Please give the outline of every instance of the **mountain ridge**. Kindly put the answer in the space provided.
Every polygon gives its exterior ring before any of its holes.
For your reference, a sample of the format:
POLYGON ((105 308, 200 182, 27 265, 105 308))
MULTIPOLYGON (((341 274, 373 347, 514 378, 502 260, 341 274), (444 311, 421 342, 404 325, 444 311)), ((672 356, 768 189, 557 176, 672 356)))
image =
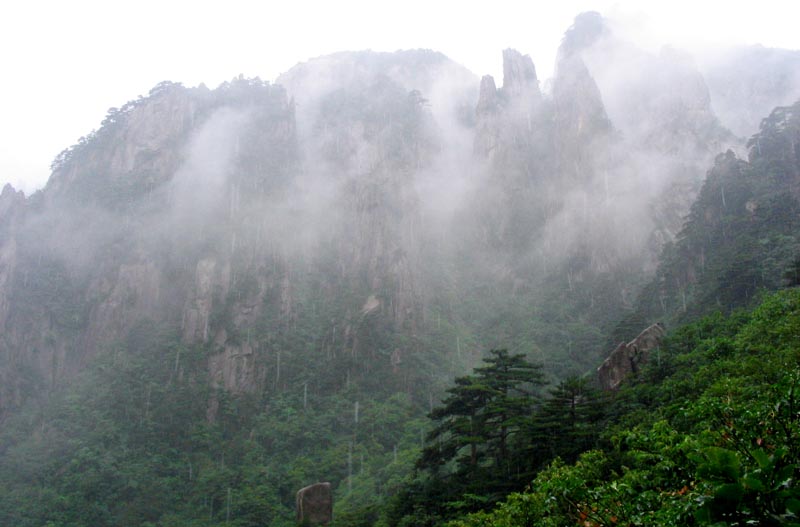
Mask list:
MULTIPOLYGON (((49 481, 68 497, 68 523, 90 525, 168 522, 170 489, 157 469, 162 459, 175 486, 191 496, 179 513, 200 525, 220 520, 225 502, 254 522, 289 522, 293 492, 313 480, 331 479, 340 512, 365 511, 396 490, 424 440, 423 413, 430 412, 450 381, 476 366, 487 349, 505 346, 542 365, 547 383, 593 370, 602 360, 604 338, 654 316, 645 300, 659 301, 652 278, 690 273, 689 267, 659 268, 659 254, 681 249, 690 237, 682 227, 684 214, 706 217, 691 206, 695 196, 713 202, 720 166, 705 174, 720 148, 743 144, 723 128, 713 113, 713 95, 695 66, 674 55, 651 56, 606 32, 601 16, 578 17, 564 42, 552 90, 542 90, 532 60, 516 50, 505 50, 503 87, 431 51, 340 53, 303 62, 282 76, 285 86, 239 77, 212 90, 162 82, 146 97, 110 111, 101 128, 56 158, 48 186, 28 198, 6 186, 0 195, 0 417, 12 430, 0 440, 4 471, 17 462, 27 481, 49 481), (635 56, 642 69, 626 72, 623 91, 611 93, 617 56, 635 56), (67 490, 68 477, 79 483, 88 465, 104 474, 67 490), (75 463, 69 468, 48 452, 50 441, 75 463), (86 498, 110 480, 109 493, 95 502, 86 498), (121 443, 136 452, 129 464, 114 446, 121 443), (47 463, 24 462, 28 447, 47 463), (139 479, 159 482, 151 489, 138 486, 139 479), (153 510, 140 505, 151 498, 161 504, 153 510), (104 423, 108 431, 92 429, 91 419, 104 423), (37 440, 22 440, 38 426, 37 440)), ((793 162, 780 133, 759 135, 749 147, 769 151, 769 163, 793 162)), ((55 498, 29 517, 47 521, 59 506, 55 498)), ((745 164, 733 152, 716 157, 721 167, 745 164)), ((0 512, 22 526, 10 496, 0 512)), ((743 192, 726 195, 737 211, 748 204, 743 192)))

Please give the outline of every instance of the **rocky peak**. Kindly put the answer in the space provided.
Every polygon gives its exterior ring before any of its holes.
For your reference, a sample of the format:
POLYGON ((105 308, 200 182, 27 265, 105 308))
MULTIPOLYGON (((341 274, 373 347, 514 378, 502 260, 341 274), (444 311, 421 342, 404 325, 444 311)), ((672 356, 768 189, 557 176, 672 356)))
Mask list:
MULTIPOLYGON (((725 141, 729 134, 720 125, 711 107, 711 99, 709 90, 705 80, 688 53, 665 46, 653 64, 649 93, 638 96, 646 102, 639 107, 653 120, 653 129, 647 134, 653 146, 665 151, 679 143, 680 136, 689 132, 694 140, 692 144, 701 150, 715 152, 721 149, 720 144, 725 141), (672 86, 669 91, 658 96, 660 86, 672 86)), ((634 119, 647 121, 643 115, 635 117, 631 115, 634 119)))
POLYGON ((611 131, 611 123, 607 115, 598 86, 581 57, 576 54, 561 58, 557 65, 557 71, 553 86, 553 96, 556 108, 556 118, 561 129, 573 137, 593 136, 598 132, 611 131))
MULTIPOLYGON (((58 156, 52 165, 53 173, 45 189, 47 199, 76 204, 89 204, 116 211, 129 209, 169 183, 186 168, 213 167, 219 159, 207 159, 192 166, 192 157, 201 157, 194 145, 207 139, 216 148, 220 143, 209 136, 216 134, 229 138, 236 137, 231 162, 233 166, 242 158, 262 153, 266 162, 291 156, 294 148, 294 112, 284 89, 257 79, 239 78, 222 84, 213 91, 205 87, 187 88, 179 84, 167 82, 159 84, 149 95, 127 103, 120 108, 111 108, 101 127, 58 156)), ((269 187, 265 182, 247 181, 254 187, 260 189, 269 187)))
POLYGON ((162 182, 163 177, 174 172, 181 161, 179 148, 163 148, 164 144, 179 145, 193 126, 200 98, 209 92, 203 88, 188 89, 176 83, 163 82, 150 91, 149 95, 127 103, 121 107, 109 109, 101 128, 80 139, 77 144, 63 151, 52 164, 53 172, 46 187, 46 194, 50 197, 67 195, 72 200, 76 194, 90 201, 97 196, 88 196, 97 188, 110 182, 136 183, 148 188, 162 182))
POLYGON ((587 66, 582 53, 586 49, 599 40, 601 36, 608 33, 604 20, 598 12, 585 12, 576 17, 573 24, 566 32, 559 48, 553 87, 553 95, 557 114, 556 118, 562 131, 574 137, 592 135, 600 131, 609 131, 611 127, 598 85, 587 66))
POLYGON ((3 188, 0 194, 0 222, 4 222, 5 218, 11 216, 23 206, 25 202, 25 196, 23 191, 17 191, 11 184, 6 184, 3 188))
MULTIPOLYGON (((13 195, 18 193, 10 183, 6 183, 0 193, 0 199, 6 199, 7 197, 8 196, 13 195)), ((21 193, 21 191, 18 192, 21 193)))
MULTIPOLYGON (((725 135, 712 111, 709 90, 692 57, 685 52, 666 46, 656 55, 614 34, 599 14, 590 12, 579 15, 565 34, 558 56, 558 75, 562 80, 570 75, 575 83, 589 75, 602 94, 605 113, 625 138, 656 152, 673 153, 680 150, 687 155, 719 151, 725 135)), ((704 158, 701 164, 705 165, 709 160, 704 158)))
POLYGON ((522 55, 519 51, 510 48, 503 51, 503 70, 504 74, 503 83, 503 92, 509 99, 522 98, 530 98, 541 99, 541 94, 539 84, 534 64, 529 55, 522 55))
POLYGON ((489 156, 497 147, 499 136, 499 121, 502 114, 497 90, 494 79, 491 75, 486 75, 481 79, 479 99, 475 110, 476 118, 476 130, 473 145, 473 151, 482 156, 489 156))
POLYGON ((565 33, 558 54, 560 58, 565 58, 568 56, 578 53, 584 49, 589 47, 609 32, 606 22, 600 13, 592 11, 582 13, 575 17, 573 24, 565 33))
POLYGON ((494 79, 491 75, 486 75, 481 78, 479 97, 475 112, 479 115, 496 112, 498 105, 498 97, 496 85, 494 79))
POLYGON ((534 64, 529 55, 523 55, 518 51, 510 48, 503 51, 503 63, 504 71, 503 86, 499 91, 492 76, 487 75, 482 78, 480 86, 480 93, 476 107, 476 131, 473 146, 474 152, 482 156, 490 156, 496 151, 501 135, 506 134, 509 143, 524 144, 528 142, 542 97, 534 64))

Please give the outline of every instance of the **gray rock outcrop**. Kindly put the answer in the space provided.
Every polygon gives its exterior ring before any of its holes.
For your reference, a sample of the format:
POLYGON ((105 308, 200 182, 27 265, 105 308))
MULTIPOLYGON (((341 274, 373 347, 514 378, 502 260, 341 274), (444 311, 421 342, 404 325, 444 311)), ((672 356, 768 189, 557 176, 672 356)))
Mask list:
POLYGON ((661 346, 666 331, 662 323, 657 323, 650 326, 639 334, 635 339, 627 343, 620 343, 598 369, 598 376, 601 387, 605 390, 616 390, 627 377, 638 372, 641 366, 647 362, 651 353, 661 346))
POLYGON ((474 138, 473 149, 475 153, 481 156, 489 157, 497 147, 500 134, 499 120, 500 108, 498 93, 494 79, 491 75, 486 75, 481 79, 479 97, 475 110, 476 120, 476 132, 474 138))
POLYGON ((538 79, 533 61, 529 55, 522 55, 519 51, 510 48, 503 51, 503 92, 510 98, 524 98, 530 100, 537 100, 541 98, 541 94, 538 79))
POLYGON ((298 491, 296 497, 296 502, 297 522, 301 525, 315 526, 320 525, 331 525, 333 514, 333 499, 331 490, 331 486, 329 482, 321 482, 303 488, 298 491))

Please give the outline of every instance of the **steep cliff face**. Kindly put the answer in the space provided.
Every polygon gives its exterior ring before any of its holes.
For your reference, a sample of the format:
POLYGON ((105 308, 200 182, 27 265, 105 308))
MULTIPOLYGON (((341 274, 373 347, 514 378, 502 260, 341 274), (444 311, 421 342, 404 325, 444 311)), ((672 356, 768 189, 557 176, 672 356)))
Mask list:
POLYGON ((122 263, 116 268, 116 272, 101 277, 89 284, 86 294, 87 298, 103 299, 91 307, 88 316, 88 325, 83 339, 88 349, 95 349, 120 337, 135 323, 143 319, 153 319, 159 314, 165 314, 161 300, 161 292, 164 280, 161 270, 151 261, 143 261, 122 263))
POLYGON ((583 53, 608 33, 605 22, 597 12, 588 12, 577 16, 573 24, 566 32, 558 51, 555 77, 553 84, 553 94, 559 126, 565 133, 578 138, 592 137, 609 132, 611 128, 602 96, 595 79, 586 66, 583 53))
POLYGON ((748 142, 749 152, 748 160, 752 164, 761 165, 772 173, 777 183, 784 185, 795 199, 800 199, 800 102, 796 102, 792 105, 775 108, 768 117, 762 120, 759 133, 754 135, 748 142))
POLYGON ((490 157, 512 155, 508 151, 512 149, 520 150, 520 143, 528 147, 533 131, 542 127, 542 104, 543 100, 535 67, 529 55, 522 55, 519 51, 509 48, 502 52, 504 74, 502 87, 498 90, 492 76, 484 76, 481 80, 475 113, 476 127, 474 149, 477 154, 490 157))
POLYGON ((21 191, 17 191, 7 183, 0 194, 0 327, 3 327, 9 314, 10 304, 10 285, 13 280, 17 261, 16 232, 19 224, 24 220, 25 196, 21 191))
MULTIPOLYGON (((615 35, 603 17, 596 12, 579 15, 565 37, 559 52, 559 68, 563 68, 566 90, 560 106, 566 123, 571 123, 575 135, 587 123, 595 123, 588 136, 599 142, 594 150, 602 150, 599 160, 589 164, 595 168, 594 188, 607 196, 606 203, 613 204, 614 215, 624 224, 646 217, 646 227, 632 232, 641 253, 649 253, 651 268, 661 246, 675 238, 713 158, 719 152, 730 148, 740 151, 744 145, 721 125, 713 111, 709 89, 693 60, 687 54, 665 47, 658 55, 647 52, 615 35), (575 93, 584 93, 584 109, 575 109, 575 93), (612 126, 614 138, 608 138, 612 126)), ((568 163, 586 156, 574 148, 564 158, 568 163)), ((554 96, 558 96, 558 84, 554 84, 554 96)))
MULTIPOLYGON (((690 57, 668 48, 655 55, 617 37, 600 14, 586 13, 577 17, 562 41, 550 93, 520 89, 521 79, 535 79, 534 68, 518 52, 504 52, 505 83, 499 90, 491 77, 483 77, 475 110, 474 156, 482 161, 476 194, 461 225, 472 245, 465 243, 463 280, 467 283, 495 283, 502 292, 493 310, 503 312, 503 321, 516 328, 530 327, 525 311, 508 308, 508 297, 526 306, 566 306, 563 318, 569 321, 569 312, 581 312, 581 323, 602 333, 633 306, 640 285, 654 272, 663 244, 675 240, 714 155, 726 147, 741 149, 741 143, 721 126, 713 112, 709 90, 690 57), (527 92, 526 111, 512 101, 527 92)), ((570 329, 549 327, 530 329, 539 342, 553 339, 549 331, 570 333, 570 329)), ((575 358, 586 356, 585 343, 575 343, 575 358)), ((493 297, 484 292, 482 302, 493 297)))
MULTIPOLYGON (((169 326, 182 323, 187 344, 210 340, 209 318, 216 300, 212 295, 230 288, 230 268, 236 256, 235 238, 249 234, 252 230, 252 200, 265 200, 286 186, 296 152, 293 110, 282 89, 241 79, 214 90, 188 89, 172 84, 159 85, 148 97, 111 111, 102 128, 57 158, 49 186, 26 203, 8 188, 2 197, 3 235, 0 292, 4 353, 10 366, 2 370, 16 380, 4 385, 30 392, 32 386, 20 386, 21 372, 28 372, 32 383, 51 387, 83 368, 98 352, 114 346, 142 319, 158 320, 169 326), (188 269, 197 269, 193 281, 188 269)), ((215 339, 225 351, 225 339, 215 339)))
POLYGON ((190 90, 168 83, 163 83, 151 91, 149 97, 130 102, 119 109, 112 108, 104 121, 101 129, 84 138, 75 146, 61 153, 54 163, 52 177, 48 183, 46 195, 49 200, 64 200, 95 204, 111 208, 119 208, 166 182, 180 165, 184 153, 182 148, 202 106, 209 106, 210 91, 200 88, 190 90))
MULTIPOLYGON (((592 364, 589 339, 629 306, 638 284, 650 272, 663 243, 674 238, 708 160, 729 138, 714 116, 708 89, 691 61, 669 49, 654 57, 615 37, 597 13, 578 16, 562 42, 551 93, 542 92, 532 59, 513 49, 503 51, 503 86, 487 75, 481 80, 440 54, 428 51, 343 53, 315 59, 291 69, 278 80, 283 86, 240 78, 213 90, 162 83, 146 97, 111 110, 102 127, 56 158, 48 187, 27 200, 7 187, 0 198, 0 318, 5 374, 15 372, 2 397, 9 402, 75 374, 102 352, 122 345, 125 335, 143 319, 155 320, 179 335, 180 345, 203 353, 212 388, 249 396, 314 377, 320 389, 336 390, 357 380, 408 388, 429 363, 447 362, 453 374, 512 333, 525 335, 523 346, 544 347, 543 356, 560 354, 561 336, 575 323, 586 329, 569 355, 579 364, 592 364), (550 325, 528 319, 557 303, 564 316, 550 325), (497 321, 508 297, 516 301, 506 324, 497 321)), ((755 148, 779 148, 791 167, 797 141, 765 142, 755 148)))
MULTIPOLYGON (((205 258, 197 262, 194 283, 183 311, 182 327, 183 337, 186 342, 207 342, 212 336, 210 325, 215 292, 219 292, 218 297, 226 295, 230 282, 230 267, 223 265, 218 269, 218 260, 211 258, 205 258)), ((220 344, 225 345, 223 337, 220 344)))
MULTIPOLYGON (((18 251, 15 237, 18 226, 24 217, 25 197, 23 193, 15 191, 10 185, 5 185, 0 196, 0 329, 4 330, 13 306, 13 296, 12 285, 18 272, 18 251)), ((0 338, 0 410, 19 404, 22 398, 20 383, 15 378, 17 362, 17 356, 11 352, 8 333, 4 331, 0 338)))
POLYGON ((798 198, 800 129, 800 102, 791 106, 777 108, 762 122, 761 131, 752 137, 748 144, 750 150, 748 160, 740 159, 731 151, 718 155, 675 243, 667 247, 654 280, 641 294, 639 310, 648 319, 670 317, 676 321, 690 320, 710 311, 728 311, 750 304, 760 290, 774 290, 784 285, 785 273, 793 267, 800 246, 796 232, 800 227, 798 198))
POLYGON ((564 38, 551 90, 542 90, 532 60, 516 50, 504 50, 502 86, 488 76, 480 80, 437 52, 345 53, 314 59, 287 72, 276 86, 243 77, 212 90, 162 83, 148 96, 110 112, 102 128, 57 158, 49 186, 28 198, 8 187, 0 194, 0 424, 10 423, 0 439, 0 464, 8 469, 5 517, 17 518, 16 479, 25 479, 23 499, 45 510, 36 526, 53 521, 93 524, 221 521, 228 503, 233 521, 270 522, 264 503, 287 504, 286 489, 329 478, 349 509, 372 517, 372 487, 391 493, 405 462, 419 451, 420 416, 433 408, 444 387, 479 363, 484 350, 503 347, 541 365, 551 381, 593 370, 602 359, 598 343, 628 313, 612 344, 625 340, 601 370, 609 389, 639 367, 664 333, 657 325, 628 342, 646 323, 740 305, 763 287, 777 287, 783 271, 800 253, 800 137, 797 105, 776 109, 750 143, 749 162, 731 152, 717 156, 683 231, 674 234, 709 157, 725 138, 714 117, 708 91, 693 65, 671 50, 654 56, 617 40, 597 14, 580 16, 564 38), (19 406, 40 395, 48 404, 26 406, 23 419, 4 420, 19 406), (666 254, 652 282, 656 254, 666 254), (365 468, 357 478, 350 469, 359 461, 365 468), (101 476, 82 484, 89 470, 101 476))
POLYGON ((500 124, 497 119, 500 111, 500 102, 495 81, 491 75, 484 75, 481 80, 478 101, 475 109, 476 125, 474 148, 475 153, 481 156, 491 157, 498 146, 500 130, 500 124))
POLYGON ((535 67, 530 56, 522 54, 516 50, 509 48, 503 51, 503 90, 509 99, 520 99, 525 102, 532 104, 541 101, 541 93, 535 67))
POLYGON ((611 122, 607 116, 601 95, 596 83, 586 67, 580 55, 563 53, 557 65, 558 70, 553 83, 553 94, 558 142, 562 146, 558 153, 558 165, 561 172, 574 181, 585 183, 594 177, 594 157, 609 147, 609 137, 613 130, 611 122))
MULTIPOLYGON (((459 122, 461 108, 452 95, 474 91, 469 75, 437 53, 418 52, 397 62, 394 55, 354 55, 367 65, 353 72, 348 60, 303 65, 286 77, 305 110, 300 121, 310 125, 297 135, 295 107, 281 87, 239 78, 212 91, 164 83, 144 98, 111 111, 102 128, 58 157, 48 187, 27 205, 8 188, 3 195, 2 286, 0 290, 5 351, 11 373, 29 369, 34 379, 47 379, 50 386, 82 369, 98 352, 116 346, 142 318, 179 328, 184 346, 206 348, 211 386, 240 395, 283 386, 299 360, 312 360, 318 350, 331 360, 370 358, 392 372, 413 349, 393 346, 391 361, 377 352, 398 335, 416 336, 423 313, 420 273, 425 232, 418 184, 442 146, 437 128, 459 122), (323 67, 332 76, 327 90, 308 92, 320 86, 291 82, 323 67), (295 349, 308 338, 308 357, 298 358, 295 349), (27 215, 23 223, 11 209, 15 199, 27 215), (29 280, 16 273, 20 260, 32 275, 29 280), (412 60, 429 68, 411 69, 402 63, 412 60), (41 289, 41 298, 30 297, 32 283, 41 289), (416 86, 429 90, 431 101, 416 86)), ((354 376, 373 367, 355 362, 354 376)), ((213 398, 209 417, 214 418, 217 400, 213 398)))
MULTIPOLYGON (((437 53, 420 50, 390 54, 370 53, 339 54, 313 60, 295 67, 279 79, 298 102, 301 143, 305 153, 309 186, 330 188, 333 200, 324 205, 332 215, 327 221, 339 227, 330 235, 335 242, 335 258, 340 277, 351 291, 360 291, 362 304, 378 302, 372 312, 380 319, 386 319, 396 331, 416 334, 423 312, 421 285, 422 251, 432 230, 438 228, 426 214, 433 207, 439 207, 435 196, 419 191, 428 185, 444 185, 449 176, 438 166, 445 157, 464 151, 466 129, 462 120, 475 92, 476 80, 471 73, 437 53)), ((351 328, 354 350, 363 344, 359 321, 351 320, 346 326, 351 328)))

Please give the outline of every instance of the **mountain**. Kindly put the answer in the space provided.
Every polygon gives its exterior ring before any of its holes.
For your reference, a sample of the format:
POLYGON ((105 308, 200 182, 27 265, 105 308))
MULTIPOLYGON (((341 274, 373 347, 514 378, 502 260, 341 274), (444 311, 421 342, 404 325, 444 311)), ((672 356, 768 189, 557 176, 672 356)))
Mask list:
POLYGON ((797 150, 800 139, 799 102, 775 109, 762 122, 760 131, 748 141, 749 157, 741 160, 731 151, 718 155, 691 210, 681 231, 674 242, 666 245, 653 280, 640 294, 636 312, 630 316, 632 320, 666 320, 676 325, 692 321, 716 310, 726 313, 751 305, 757 300, 760 291, 778 289, 787 284, 786 273, 792 268, 800 250, 796 233, 798 226, 798 192, 800 165, 797 150))
MULTIPOLYGON (((655 278, 641 292, 637 311, 615 332, 619 338, 634 327, 656 317, 668 321, 669 336, 654 347, 635 349, 637 363, 614 389, 600 396, 573 378, 559 384, 545 401, 531 406, 526 427, 515 423, 519 443, 509 457, 525 454, 518 466, 536 460, 543 468, 495 505, 491 492, 499 487, 496 481, 482 481, 482 491, 459 495, 452 490, 468 488, 469 479, 453 481, 452 474, 467 473, 463 459, 437 474, 423 469, 399 493, 389 509, 390 525, 435 525, 446 519, 454 526, 549 524, 746 525, 790 525, 796 522, 799 504, 797 415, 793 405, 798 379, 800 291, 798 287, 798 176, 800 172, 800 102, 774 109, 749 142, 749 159, 739 159, 732 151, 718 155, 676 241, 665 246, 655 278)), ((484 436, 469 441, 470 449, 484 451, 489 441, 484 436)), ((444 411, 438 407, 430 416, 439 417, 444 411)), ((460 432, 454 427, 446 441, 460 432)), ((437 449, 431 442, 424 452, 437 449)))
MULTIPOLYGON (((574 459, 554 459, 518 492, 513 492, 491 509, 465 514, 465 504, 480 503, 479 496, 469 496, 456 503, 438 504, 438 512, 462 505, 461 515, 451 514, 447 525, 462 526, 541 524, 569 525, 642 524, 659 526, 678 525, 791 525, 797 518, 797 434, 788 431, 798 423, 790 402, 797 386, 798 289, 766 295, 758 305, 730 316, 714 315, 678 329, 659 349, 659 360, 640 370, 641 379, 625 384, 611 399, 601 400, 606 416, 599 422, 587 418, 592 404, 585 393, 561 391, 546 402, 548 410, 554 407, 563 420, 551 427, 554 443, 563 444, 571 438, 595 435, 595 444, 574 459), (576 405, 576 415, 570 418, 569 404, 576 405)), ((407 523, 419 525, 439 524, 418 513, 407 523)))
MULTIPOLYGON (((750 162, 723 153, 703 185, 706 170, 720 152, 745 146, 716 119, 714 93, 690 58, 671 49, 654 56, 614 36, 600 14, 586 13, 565 33, 550 89, 543 89, 531 58, 513 49, 503 51, 503 85, 488 76, 479 78, 440 53, 426 50, 338 53, 300 63, 272 83, 240 77, 213 89, 162 82, 145 97, 110 110, 101 127, 55 158, 47 187, 27 198, 7 185, 0 195, 0 512, 0 523, 75 525, 178 524, 212 525, 229 517, 242 524, 290 525, 294 491, 316 481, 331 481, 341 524, 377 521, 383 500, 398 489, 423 443, 424 419, 452 379, 469 371, 490 348, 507 347, 537 363, 550 383, 594 369, 603 356, 605 336, 654 315, 653 300, 669 295, 669 314, 687 289, 671 285, 702 269, 705 221, 739 233, 750 223, 725 224, 726 210, 712 212, 715 181, 738 181, 725 198, 732 211, 751 210, 754 222, 769 225, 792 210, 772 207, 772 190, 752 202, 748 167, 792 162, 793 143, 781 132, 793 118, 789 108, 750 142, 750 162)), ((719 296, 703 285, 689 291, 689 300, 719 296)), ((788 244, 767 247, 780 253, 770 269, 785 265, 788 244)), ((756 252, 762 236, 755 226, 747 250, 756 252)))
POLYGON ((774 109, 747 143, 749 156, 740 160, 731 149, 717 156, 676 239, 664 245, 655 274, 639 293, 636 304, 608 336, 605 350, 614 351, 592 376, 565 378, 547 393, 537 393, 537 378, 523 375, 534 366, 497 350, 469 375, 456 378, 441 406, 428 413, 433 426, 412 475, 389 502, 386 515, 388 525, 449 525, 592 524, 705 525, 738 524, 785 525, 798 515, 796 475, 800 438, 793 430, 797 420, 791 403, 798 378, 798 274, 800 247, 796 234, 800 225, 800 101, 774 109))

